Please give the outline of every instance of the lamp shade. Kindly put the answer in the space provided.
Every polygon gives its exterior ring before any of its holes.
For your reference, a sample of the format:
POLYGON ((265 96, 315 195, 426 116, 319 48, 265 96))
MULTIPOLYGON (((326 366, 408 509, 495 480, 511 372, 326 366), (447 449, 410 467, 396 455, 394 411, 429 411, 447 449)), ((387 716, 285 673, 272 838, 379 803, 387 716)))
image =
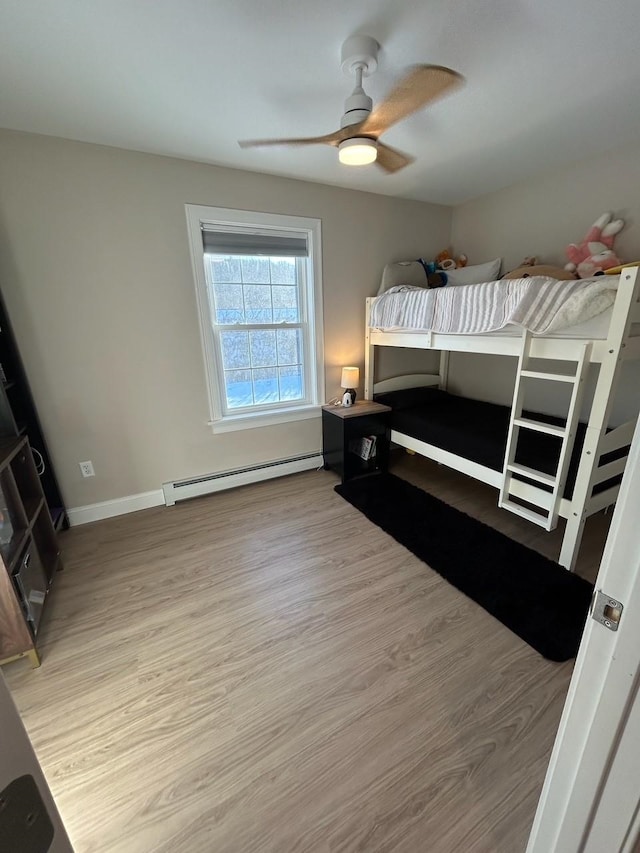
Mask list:
POLYGON ((341 387, 345 389, 356 389, 359 383, 359 367, 342 367, 341 387))

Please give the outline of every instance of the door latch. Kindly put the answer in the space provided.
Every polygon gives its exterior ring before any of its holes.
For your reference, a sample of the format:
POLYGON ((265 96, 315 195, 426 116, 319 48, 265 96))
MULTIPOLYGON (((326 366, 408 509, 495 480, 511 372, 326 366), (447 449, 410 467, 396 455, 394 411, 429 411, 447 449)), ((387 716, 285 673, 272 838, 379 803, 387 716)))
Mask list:
POLYGON ((615 599, 607 595, 601 590, 597 590, 594 594, 591 616, 596 621, 600 623, 610 630, 617 632, 623 609, 623 604, 615 599))

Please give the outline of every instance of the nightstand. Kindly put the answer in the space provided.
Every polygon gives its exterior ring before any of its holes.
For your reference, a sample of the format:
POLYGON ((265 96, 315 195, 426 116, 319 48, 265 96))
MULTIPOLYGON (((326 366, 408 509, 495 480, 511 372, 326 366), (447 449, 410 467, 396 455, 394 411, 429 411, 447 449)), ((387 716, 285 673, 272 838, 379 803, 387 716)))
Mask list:
POLYGON ((352 478, 380 473, 387 471, 390 439, 390 407, 370 401, 358 401, 350 407, 332 405, 322 406, 323 444, 324 468, 333 470, 341 476, 343 483, 352 478))

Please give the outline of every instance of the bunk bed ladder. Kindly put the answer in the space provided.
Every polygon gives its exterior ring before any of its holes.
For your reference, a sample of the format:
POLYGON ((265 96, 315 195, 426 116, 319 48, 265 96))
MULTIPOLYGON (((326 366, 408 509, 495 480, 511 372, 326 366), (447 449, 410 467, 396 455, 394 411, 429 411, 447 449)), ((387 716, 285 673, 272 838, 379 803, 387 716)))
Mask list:
POLYGON ((576 362, 575 374, 549 372, 529 369, 531 342, 531 333, 525 328, 518 366, 509 425, 502 484, 498 505, 550 531, 557 526, 559 506, 563 496, 581 405, 589 362, 591 343, 583 344, 576 362), (525 384, 523 380, 532 379, 550 382, 563 382, 573 386, 565 424, 563 427, 523 417, 525 384), (515 462, 520 431, 524 429, 553 435, 562 439, 556 472, 552 475, 515 462), (547 487, 544 499, 526 500, 541 510, 537 511, 514 501, 512 486, 514 475, 547 487))

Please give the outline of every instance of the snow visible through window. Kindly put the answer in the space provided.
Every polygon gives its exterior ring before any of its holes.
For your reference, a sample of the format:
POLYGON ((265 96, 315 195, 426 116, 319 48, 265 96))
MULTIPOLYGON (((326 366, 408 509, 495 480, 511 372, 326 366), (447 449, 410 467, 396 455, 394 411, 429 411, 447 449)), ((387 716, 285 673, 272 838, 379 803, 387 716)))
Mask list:
POLYGON ((266 404, 303 400, 305 396, 299 277, 300 265, 295 258, 211 254, 207 256, 209 266, 209 300, 212 319, 219 335, 227 410, 231 410, 266 404))

